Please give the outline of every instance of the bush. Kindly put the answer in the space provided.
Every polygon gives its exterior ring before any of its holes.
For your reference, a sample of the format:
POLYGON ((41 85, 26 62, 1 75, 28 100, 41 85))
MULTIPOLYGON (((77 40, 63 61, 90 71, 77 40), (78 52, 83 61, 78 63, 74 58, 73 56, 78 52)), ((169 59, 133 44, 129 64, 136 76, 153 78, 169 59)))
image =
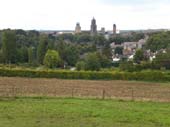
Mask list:
POLYGON ((76 68, 78 71, 83 70, 85 70, 86 64, 84 61, 79 61, 78 63, 77 61, 76 68))
POLYGON ((128 80, 147 81, 170 81, 170 75, 167 74, 169 73, 166 73, 158 71, 151 71, 133 72, 109 72, 85 71, 73 71, 59 70, 53 71, 55 70, 47 70, 39 71, 31 69, 18 69, 0 68, 0 76, 7 76, 12 77, 16 76, 21 77, 25 77, 44 78, 50 78, 69 79, 81 79, 100 80, 128 80))
POLYGON ((126 62, 122 62, 119 67, 121 68, 119 69, 123 71, 127 71, 131 72, 135 71, 135 67, 132 61, 128 61, 126 62))

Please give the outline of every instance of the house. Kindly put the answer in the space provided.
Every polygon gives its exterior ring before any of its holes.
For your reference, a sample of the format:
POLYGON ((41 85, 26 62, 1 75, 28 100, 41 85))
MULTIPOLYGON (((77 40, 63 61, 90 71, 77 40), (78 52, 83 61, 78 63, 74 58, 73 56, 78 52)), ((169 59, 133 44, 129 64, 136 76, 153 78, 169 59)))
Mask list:
POLYGON ((127 49, 129 50, 136 49, 137 45, 137 42, 124 42, 123 45, 124 50, 128 50, 127 49))
POLYGON ((134 54, 136 50, 137 46, 137 42, 124 42, 123 45, 123 55, 125 56, 129 56, 134 54))
POLYGON ((114 49, 118 47, 123 47, 123 44, 117 44, 114 42, 113 41, 110 45, 111 48, 114 49))
POLYGON ((113 52, 113 59, 115 58, 119 58, 124 57, 129 59, 133 59, 133 55, 134 56, 137 49, 142 49, 144 45, 145 45, 148 38, 148 37, 143 38, 145 39, 140 39, 139 41, 135 42, 124 42, 121 44, 117 44, 114 42, 111 43, 110 46, 113 52), (122 47, 123 49, 123 55, 118 54, 114 54, 116 53, 114 52, 117 47, 122 47))
POLYGON ((137 47, 138 49, 142 49, 146 42, 146 40, 144 39, 142 39, 137 42, 137 47))

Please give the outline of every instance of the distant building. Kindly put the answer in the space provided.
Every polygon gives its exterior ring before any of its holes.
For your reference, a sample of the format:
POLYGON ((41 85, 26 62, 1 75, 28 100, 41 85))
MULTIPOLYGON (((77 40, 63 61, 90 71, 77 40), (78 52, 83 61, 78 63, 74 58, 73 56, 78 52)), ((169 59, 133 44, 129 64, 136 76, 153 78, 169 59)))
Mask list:
POLYGON ((80 23, 77 23, 75 28, 75 32, 76 34, 81 33, 81 28, 80 23))
POLYGON ((123 44, 117 44, 114 42, 113 41, 110 45, 111 48, 114 49, 118 47, 122 47, 123 49, 123 44))
POLYGON ((140 39, 137 43, 137 47, 138 49, 142 49, 146 42, 146 40, 144 39, 140 39))
MULTIPOLYGON (((129 60, 134 58, 133 57, 137 49, 142 49, 146 43, 146 42, 148 38, 147 36, 143 39, 138 40, 140 41, 134 42, 122 42, 121 44, 117 44, 114 42, 111 43, 110 46, 112 50, 113 55, 112 57, 114 60, 112 61, 116 61, 115 60, 114 58, 128 58, 129 60), (117 47, 122 48, 123 48, 123 54, 115 54, 115 50, 117 47)), ((145 56, 148 58, 151 56, 150 51, 149 52, 145 52, 145 56)), ((152 55, 153 56, 154 56, 153 58, 156 56, 152 55)))
POLYGON ((116 25, 117 24, 113 24, 113 35, 115 35, 117 30, 116 25))
POLYGON ((129 56, 135 53, 137 45, 137 42, 124 42, 123 45, 123 55, 128 56, 129 56))
POLYGON ((106 28, 102 27, 100 33, 104 35, 105 33, 105 29, 106 28))
POLYGON ((113 33, 115 36, 117 29, 117 28, 116 24, 113 24, 113 33))
POLYGON ((91 22, 91 34, 92 36, 97 34, 97 29, 96 20, 93 18, 91 22))
POLYGON ((124 42, 123 45, 124 50, 127 50, 136 49, 137 45, 137 42, 124 42))

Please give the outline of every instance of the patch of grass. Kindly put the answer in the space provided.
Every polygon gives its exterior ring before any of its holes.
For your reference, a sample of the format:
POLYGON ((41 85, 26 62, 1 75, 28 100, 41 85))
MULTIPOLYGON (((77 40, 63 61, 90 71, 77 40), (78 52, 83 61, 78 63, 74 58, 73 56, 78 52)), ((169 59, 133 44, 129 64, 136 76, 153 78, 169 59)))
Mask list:
POLYGON ((19 98, 12 101, 0 101, 0 127, 142 127, 170 127, 170 103, 165 103, 143 102, 120 101, 106 100, 84 99, 71 99, 67 98, 63 99, 59 98, 43 98, 45 99, 39 98, 19 98))

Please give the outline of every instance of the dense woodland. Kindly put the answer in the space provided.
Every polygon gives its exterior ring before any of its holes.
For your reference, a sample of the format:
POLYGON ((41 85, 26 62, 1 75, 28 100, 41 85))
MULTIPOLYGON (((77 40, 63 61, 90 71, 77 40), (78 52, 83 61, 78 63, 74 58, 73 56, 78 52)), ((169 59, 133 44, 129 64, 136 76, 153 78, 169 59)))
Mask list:
MULTIPOLYGON (((0 30, 0 63, 5 64, 11 64, 31 66, 39 66, 43 65, 50 68, 67 68, 76 66, 78 70, 100 70, 100 68, 108 68, 112 67, 112 53, 110 45, 113 41, 119 44, 123 42, 137 41, 145 37, 143 33, 135 33, 135 32, 128 36, 123 36, 119 35, 111 37, 107 41, 103 35, 90 36, 90 34, 86 33, 71 35, 73 34, 64 34, 56 36, 43 34, 37 31, 33 30, 29 31, 19 30, 12 30, 8 29, 6 30, 0 30)), ((130 63, 136 63, 140 65, 144 63, 148 66, 145 68, 150 68, 151 64, 155 63, 155 69, 160 69, 163 65, 166 69, 170 69, 169 65, 170 61, 170 53, 168 49, 170 46, 170 32, 162 32, 160 33, 151 34, 145 47, 141 51, 137 51, 135 55, 134 60, 130 63), (156 59, 151 63, 145 57, 143 52, 148 49, 154 52, 158 51, 162 49, 167 49, 167 52, 163 54, 158 54, 156 59)), ((122 60, 120 67, 125 70, 127 69, 122 65, 129 65, 130 62, 126 63, 127 61, 122 60)), ((122 53, 122 49, 118 49, 116 53, 122 53)))

